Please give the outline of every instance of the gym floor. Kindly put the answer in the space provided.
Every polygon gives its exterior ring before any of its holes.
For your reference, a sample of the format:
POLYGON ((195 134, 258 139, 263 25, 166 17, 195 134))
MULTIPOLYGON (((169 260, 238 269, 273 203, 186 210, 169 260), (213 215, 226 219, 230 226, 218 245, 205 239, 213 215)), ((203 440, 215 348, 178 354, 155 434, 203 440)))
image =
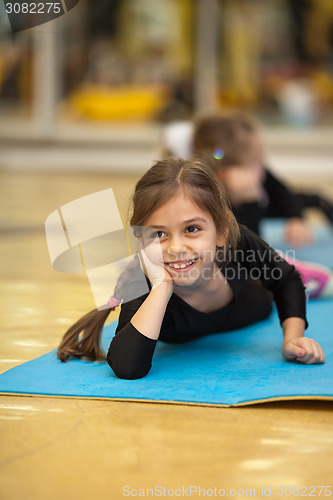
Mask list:
MULTIPOLYGON (((196 498, 204 496, 218 496, 218 491, 234 498, 255 497, 269 496, 273 498, 292 496, 326 496, 319 486, 331 486, 333 437, 332 403, 315 401, 270 403, 238 408, 225 408, 43 397, 6 396, 0 395, 1 440, 0 457, 1 473, 0 494, 1 500, 118 499, 129 496, 148 494, 146 490, 160 485, 162 497, 164 487, 176 496, 184 489, 184 494, 196 498)), ((125 222, 128 200, 138 176, 95 174, 13 173, 0 171, 1 283, 2 297, 0 305, 1 329, 0 373, 56 348, 65 330, 84 313, 95 307, 87 279, 82 275, 62 274, 53 270, 49 259, 44 230, 44 221, 49 214, 62 205, 81 196, 113 186, 121 214, 125 222)), ((323 188, 333 194, 332 180, 320 179, 323 188)), ((110 320, 116 319, 116 313, 112 313, 110 320)))

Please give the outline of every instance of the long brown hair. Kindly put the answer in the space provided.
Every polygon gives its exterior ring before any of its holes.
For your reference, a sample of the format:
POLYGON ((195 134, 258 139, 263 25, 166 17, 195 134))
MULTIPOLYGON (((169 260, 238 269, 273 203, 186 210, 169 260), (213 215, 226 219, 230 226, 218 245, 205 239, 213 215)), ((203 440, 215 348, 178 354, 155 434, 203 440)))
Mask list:
MULTIPOLYGON (((143 226, 150 215, 174 196, 180 188, 189 196, 196 205, 211 215, 218 233, 226 235, 226 246, 230 249, 236 249, 239 238, 239 227, 227 201, 226 193, 211 167, 196 159, 185 160, 171 157, 156 162, 143 176, 136 185, 132 199, 132 214, 130 220, 130 226, 143 226)), ((103 360, 105 356, 100 347, 100 337, 104 324, 111 310, 109 309, 99 311, 96 309, 85 315, 66 332, 58 348, 57 355, 61 361, 65 361, 71 357, 75 357, 93 360, 103 360)), ((129 282, 128 278, 131 274, 131 266, 139 265, 137 258, 120 276, 113 295, 119 300, 124 298, 125 284, 129 282)))

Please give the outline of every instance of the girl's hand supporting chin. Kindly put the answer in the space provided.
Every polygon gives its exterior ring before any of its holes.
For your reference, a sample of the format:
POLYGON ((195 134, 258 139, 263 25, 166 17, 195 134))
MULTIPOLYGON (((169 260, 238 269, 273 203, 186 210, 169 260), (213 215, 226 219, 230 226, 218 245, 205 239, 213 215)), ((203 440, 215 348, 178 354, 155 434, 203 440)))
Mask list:
POLYGON ((141 237, 138 243, 138 254, 141 268, 150 281, 153 288, 156 288, 159 284, 163 282, 167 282, 168 284, 173 285, 173 280, 169 272, 165 269, 164 264, 163 257, 160 245, 155 242, 149 245, 145 248, 141 237))

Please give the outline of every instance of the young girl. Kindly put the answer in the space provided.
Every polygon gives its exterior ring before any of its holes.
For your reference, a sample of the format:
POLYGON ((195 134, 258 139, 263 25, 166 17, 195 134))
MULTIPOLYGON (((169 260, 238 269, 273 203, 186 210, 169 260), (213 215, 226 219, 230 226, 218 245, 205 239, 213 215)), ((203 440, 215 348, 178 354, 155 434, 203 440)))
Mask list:
MULTIPOLYGON (((123 302, 115 335, 108 350, 107 362, 119 378, 134 379, 144 377, 150 370, 157 340, 173 343, 182 343, 210 334, 238 329, 267 318, 271 311, 273 297, 276 304, 284 336, 282 352, 286 360, 296 360, 306 364, 325 363, 325 356, 322 349, 314 340, 303 336, 307 324, 305 310, 306 303, 303 284, 297 271, 255 234, 237 223, 228 205, 222 186, 212 169, 199 161, 169 158, 156 163, 137 183, 133 198, 133 212, 130 223, 135 229, 139 242, 137 265, 141 266, 149 285, 149 293, 128 302, 123 302)), ((65 362, 70 356, 92 359, 103 359, 99 344, 99 336, 110 309, 90 312, 69 329, 58 348, 58 358, 65 362)), ((113 308, 126 294, 126 286, 131 286, 130 279, 126 284, 126 270, 119 280, 109 304, 113 308)))

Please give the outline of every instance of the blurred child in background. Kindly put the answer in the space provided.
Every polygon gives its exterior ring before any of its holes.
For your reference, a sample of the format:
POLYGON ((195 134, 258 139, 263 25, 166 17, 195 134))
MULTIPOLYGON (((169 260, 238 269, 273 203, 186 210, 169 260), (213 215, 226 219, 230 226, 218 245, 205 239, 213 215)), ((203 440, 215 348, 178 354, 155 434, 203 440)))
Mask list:
POLYGON ((255 232, 260 233, 260 221, 264 218, 285 218, 285 239, 292 246, 302 246, 310 243, 315 239, 310 227, 303 216, 303 210, 312 207, 319 208, 333 225, 333 204, 316 193, 307 194, 292 191, 267 168, 264 156, 261 134, 259 126, 254 119, 243 113, 235 112, 228 115, 212 115, 197 120, 194 125, 193 138, 193 148, 195 152, 206 153, 215 158, 215 167, 218 175, 227 189, 237 218, 255 232))

